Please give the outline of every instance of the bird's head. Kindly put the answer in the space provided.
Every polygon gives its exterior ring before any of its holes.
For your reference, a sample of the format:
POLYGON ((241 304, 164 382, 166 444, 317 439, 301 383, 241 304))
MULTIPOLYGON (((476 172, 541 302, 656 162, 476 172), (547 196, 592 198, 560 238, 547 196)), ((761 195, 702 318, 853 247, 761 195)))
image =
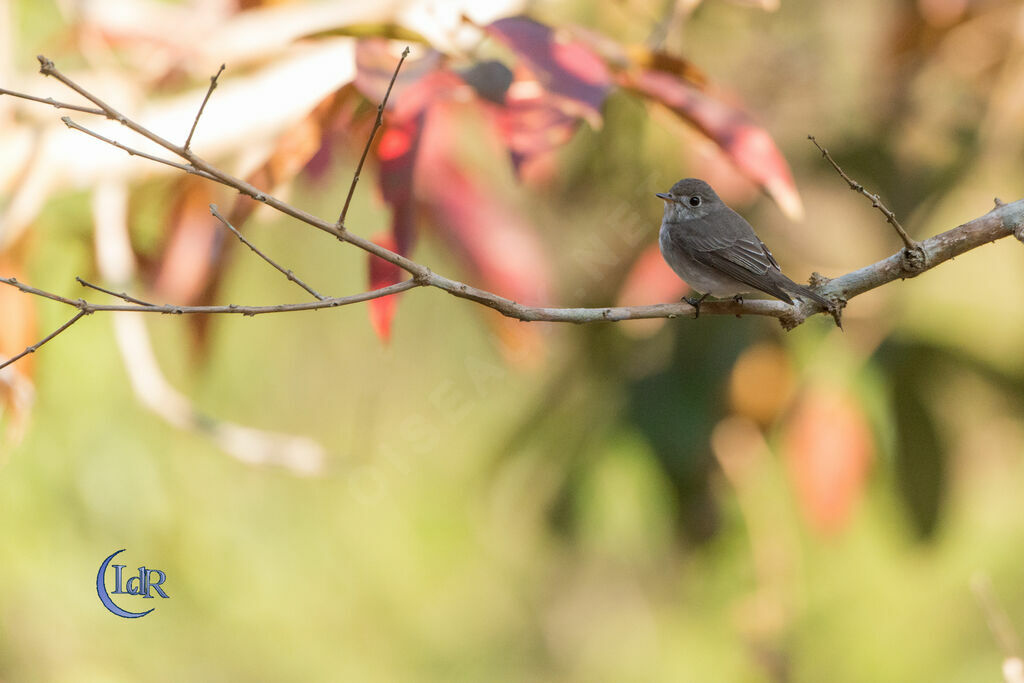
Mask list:
POLYGON ((656 193, 656 196, 665 201, 665 217, 674 220, 690 220, 702 218, 712 211, 721 201, 711 186, 702 180, 694 178, 689 178, 678 181, 667 193, 656 193))

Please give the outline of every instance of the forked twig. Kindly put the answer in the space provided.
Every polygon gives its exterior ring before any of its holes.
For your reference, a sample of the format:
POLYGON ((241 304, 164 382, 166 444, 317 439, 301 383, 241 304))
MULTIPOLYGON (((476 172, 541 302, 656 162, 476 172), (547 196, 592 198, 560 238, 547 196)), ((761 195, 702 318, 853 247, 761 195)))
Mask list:
POLYGON ((353 176, 343 207, 336 225, 340 230, 345 230, 345 220, 357 185, 361 176, 361 172, 375 136, 382 123, 383 113, 399 72, 405 60, 411 52, 407 46, 403 51, 393 73, 389 84, 382 99, 377 108, 377 114, 372 128, 353 176))
POLYGON ((118 293, 87 281, 80 277, 76 276, 76 280, 83 286, 115 297, 131 303, 146 307, 155 307, 158 305, 131 296, 124 292, 118 293))
POLYGON ((240 231, 236 228, 225 218, 220 214, 216 205, 211 203, 210 208, 211 214, 224 224, 242 243, 250 249, 262 259, 287 277, 291 281, 299 286, 319 300, 323 301, 326 298, 320 294, 295 275, 292 270, 284 268, 264 253, 242 235, 240 231))

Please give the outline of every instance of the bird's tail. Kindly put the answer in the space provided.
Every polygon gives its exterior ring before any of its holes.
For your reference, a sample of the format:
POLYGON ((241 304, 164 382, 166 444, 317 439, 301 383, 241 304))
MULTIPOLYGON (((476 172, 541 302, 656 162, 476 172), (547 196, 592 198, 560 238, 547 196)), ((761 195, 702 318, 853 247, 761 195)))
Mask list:
POLYGON ((796 283, 783 275, 785 281, 785 289, 790 292, 797 295, 811 300, 821 305, 827 310, 832 311, 835 307, 835 303, 805 286, 796 283))

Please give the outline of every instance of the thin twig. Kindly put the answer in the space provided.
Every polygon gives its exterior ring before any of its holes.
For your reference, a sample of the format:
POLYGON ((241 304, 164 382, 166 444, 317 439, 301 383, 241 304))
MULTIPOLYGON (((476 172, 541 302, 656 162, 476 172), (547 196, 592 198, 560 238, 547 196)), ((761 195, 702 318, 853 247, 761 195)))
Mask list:
MULTIPOLYGON (((79 309, 82 313, 109 312, 120 311, 177 315, 236 314, 251 316, 274 313, 305 311, 333 308, 354 304, 403 292, 423 285, 415 280, 411 279, 381 288, 343 297, 331 297, 312 302, 256 306, 230 304, 224 305, 190 306, 168 304, 156 305, 148 302, 117 304, 97 304, 81 299, 73 299, 51 292, 27 285, 13 278, 0 277, 0 282, 16 288, 23 292, 58 302, 79 309)), ((120 296, 108 290, 99 290, 115 296, 120 296)))
POLYGON ((223 62, 216 74, 210 78, 210 85, 201 104, 184 145, 183 149, 189 150, 192 139, 200 118, 213 91, 217 86, 218 78, 227 66, 223 62))
POLYGON ((103 110, 96 108, 62 102, 55 100, 51 97, 45 98, 0 88, 0 95, 6 95, 49 105, 59 109, 65 109, 98 115, 105 116, 106 114, 103 110))
POLYGON ((323 301, 326 298, 320 294, 296 276, 294 274, 292 270, 284 268, 264 253, 248 240, 225 218, 220 214, 216 205, 211 203, 210 208, 212 215, 222 222, 240 241, 265 261, 287 277, 291 281, 299 286, 319 300, 323 301))
POLYGON ((0 364, 0 370, 1 370, 32 353, 69 328, 89 312, 80 309, 74 316, 50 334, 35 344, 26 348, 25 350, 1 363, 0 364))
POLYGON ((886 207, 877 194, 870 193, 859 183, 846 174, 826 149, 819 144, 813 135, 808 135, 808 139, 817 147, 824 157, 848 184, 851 189, 863 195, 872 202, 872 206, 878 209, 897 232, 908 250, 915 250, 919 249, 919 244, 909 236, 896 218, 894 213, 886 207))
POLYGON ((403 63, 410 53, 410 48, 406 47, 403 51, 382 100, 378 105, 376 118, 353 176, 345 202, 336 225, 340 230, 345 230, 345 221, 355 190, 360 178, 362 169, 376 134, 382 124, 383 114, 389 97, 403 63))
POLYGON ((76 276, 76 280, 84 287, 90 288, 140 306, 151 307, 158 306, 156 304, 133 297, 124 292, 118 293, 89 282, 80 277, 76 276))
POLYGON ((106 137, 73 121, 70 117, 64 115, 61 119, 67 127, 84 133, 122 150, 126 152, 131 156, 137 156, 184 171, 188 173, 214 180, 218 179, 204 171, 200 170, 189 164, 184 164, 159 157, 125 145, 115 140, 106 137))

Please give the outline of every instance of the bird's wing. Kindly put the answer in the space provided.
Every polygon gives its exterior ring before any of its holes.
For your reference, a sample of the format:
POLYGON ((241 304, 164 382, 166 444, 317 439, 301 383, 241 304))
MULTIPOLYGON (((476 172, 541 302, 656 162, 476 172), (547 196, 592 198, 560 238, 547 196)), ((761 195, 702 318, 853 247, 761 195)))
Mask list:
POLYGON ((687 252, 697 261, 754 288, 792 304, 792 300, 771 275, 782 272, 770 251, 741 217, 735 213, 724 216, 718 216, 719 220, 714 228, 705 220, 690 221, 692 229, 684 235, 673 233, 673 240, 677 246, 687 252))

